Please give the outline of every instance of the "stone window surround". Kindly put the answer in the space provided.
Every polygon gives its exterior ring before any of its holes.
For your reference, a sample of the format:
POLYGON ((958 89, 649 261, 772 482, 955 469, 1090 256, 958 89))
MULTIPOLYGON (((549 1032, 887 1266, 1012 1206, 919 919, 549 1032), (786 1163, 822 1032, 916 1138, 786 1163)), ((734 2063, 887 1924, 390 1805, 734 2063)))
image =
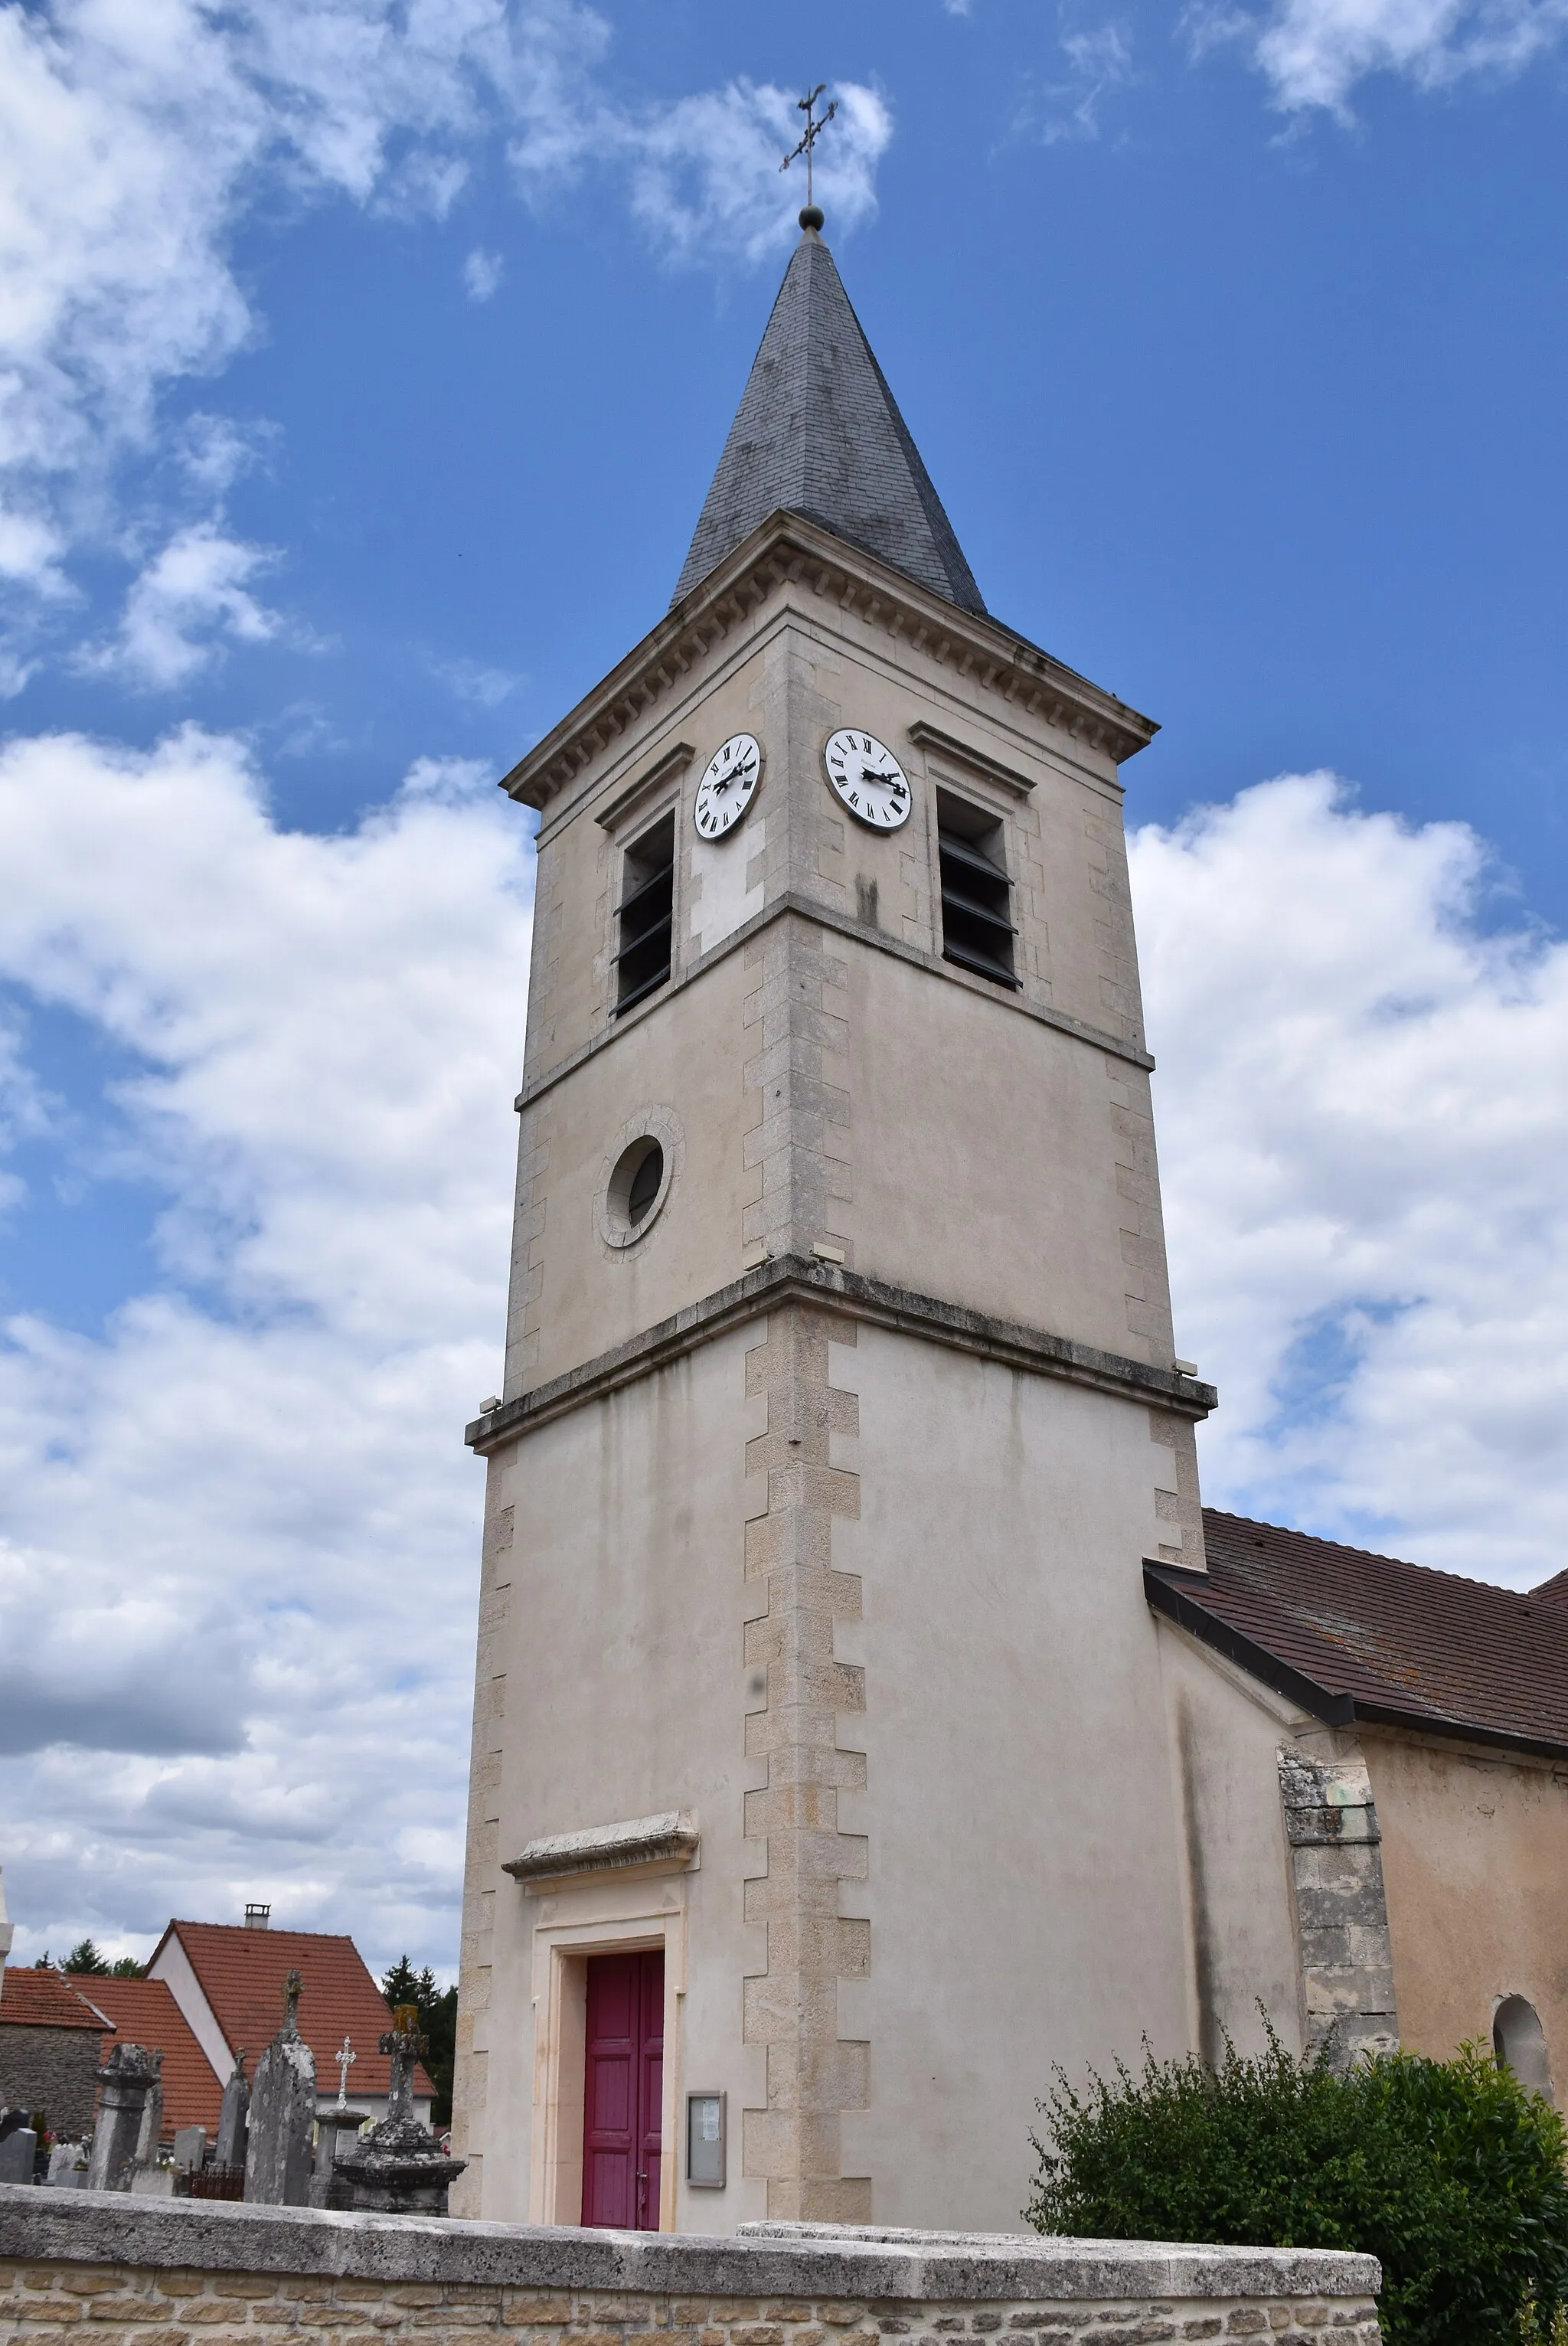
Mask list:
POLYGON ((581 2227, 587 1959, 597 1954, 661 1949, 665 1959, 663 2086, 658 2230, 677 2229, 683 2011, 687 1983, 687 1910, 686 1881, 690 1853, 522 1885, 531 1941, 530 1962, 535 2033, 528 2222, 581 2227))
POLYGON ((1001 835, 1003 875, 1007 884, 1009 912, 1016 925, 1013 942, 1015 976, 1021 985, 1023 961, 1034 939, 1028 935, 1022 914, 1028 910, 1018 875, 1024 859, 1015 821, 1016 806, 979 770, 963 770, 951 775, 928 762, 925 832, 932 908, 932 944, 949 970, 983 986, 997 998, 997 982, 945 960, 945 926, 941 911, 942 889, 939 842, 942 817, 938 798, 944 798, 993 824, 1001 835))
POLYGON ((603 852, 608 859, 608 882, 601 899, 604 924, 599 948, 605 984, 599 1040, 609 1041, 641 1012, 667 996, 680 975, 679 942, 684 914, 681 844, 682 777, 693 753, 685 742, 675 744, 630 789, 619 792, 597 817, 607 836, 603 852), (665 983, 623 1015, 618 1011, 616 955, 620 944, 620 904, 626 892, 626 857, 668 815, 674 822, 674 843, 671 885, 670 970, 665 983))
POLYGON ((647 1238, 679 1178, 685 1157, 684 1127, 678 1116, 668 1106, 654 1103, 639 1110, 625 1121, 611 1142, 603 1159, 595 1198, 595 1226, 604 1248, 617 1256, 647 1238), (651 1205, 636 1225, 620 1223, 610 1209, 610 1190, 616 1167, 630 1146, 645 1137, 657 1140, 662 1151, 663 1164, 659 1188, 651 1205))

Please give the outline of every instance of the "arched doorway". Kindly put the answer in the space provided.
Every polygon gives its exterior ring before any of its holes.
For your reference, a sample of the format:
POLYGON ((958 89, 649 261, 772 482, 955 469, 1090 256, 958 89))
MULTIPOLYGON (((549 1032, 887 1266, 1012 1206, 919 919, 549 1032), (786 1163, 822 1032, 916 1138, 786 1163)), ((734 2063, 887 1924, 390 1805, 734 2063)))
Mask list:
POLYGON ((1499 2065, 1508 2067, 1521 2083, 1550 2102, 1554 2100, 1545 2037, 1535 2007, 1522 1996, 1512 1994, 1502 2000, 1493 2015, 1493 2047, 1499 2065))

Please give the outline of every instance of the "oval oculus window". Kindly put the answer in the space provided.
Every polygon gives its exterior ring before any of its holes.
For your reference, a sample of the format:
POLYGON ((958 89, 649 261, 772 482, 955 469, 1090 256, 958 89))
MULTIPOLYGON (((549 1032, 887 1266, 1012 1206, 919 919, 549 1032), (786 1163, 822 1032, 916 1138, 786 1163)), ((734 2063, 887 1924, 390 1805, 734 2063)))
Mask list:
POLYGON ((647 1216, 657 1199, 663 1178, 664 1168, 664 1152, 657 1141, 650 1139, 632 1175, 626 1195, 626 1219, 633 1228, 637 1227, 647 1216))
POLYGON ((657 1137, 645 1131, 633 1139, 616 1160, 609 1179, 604 1208, 603 1233, 612 1244, 624 1246, 638 1236, 659 1205, 666 1185, 667 1160, 664 1148, 657 1137))

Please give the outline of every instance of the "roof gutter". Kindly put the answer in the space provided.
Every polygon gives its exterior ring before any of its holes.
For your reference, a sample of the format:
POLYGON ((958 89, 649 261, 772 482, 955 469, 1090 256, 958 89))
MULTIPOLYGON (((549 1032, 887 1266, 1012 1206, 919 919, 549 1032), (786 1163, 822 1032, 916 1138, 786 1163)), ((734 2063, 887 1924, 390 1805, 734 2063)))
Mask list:
POLYGON ((1481 1726, 1436 1714, 1359 1698, 1331 1690, 1296 1669, 1214 1613, 1186 1591, 1209 1585, 1208 1574, 1144 1559, 1145 1595, 1151 1608, 1316 1719, 1338 1728, 1362 1725, 1396 1728, 1558 1760, 1568 1759, 1568 1743, 1481 1726))

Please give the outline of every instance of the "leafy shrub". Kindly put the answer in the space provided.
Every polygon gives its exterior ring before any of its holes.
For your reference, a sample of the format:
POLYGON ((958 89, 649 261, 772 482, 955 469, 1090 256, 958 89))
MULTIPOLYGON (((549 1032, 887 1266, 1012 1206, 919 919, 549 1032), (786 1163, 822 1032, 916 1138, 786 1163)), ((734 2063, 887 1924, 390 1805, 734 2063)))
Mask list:
POLYGON ((1140 2076, 1118 2064, 1112 2083, 1095 2076, 1084 2096, 1060 2073, 1045 2103, 1051 2140, 1033 2139, 1040 2160, 1026 2218, 1039 2230, 1092 2236, 1355 2249, 1377 2255, 1385 2274, 1380 2310, 1390 2346, 1517 2346, 1522 2308, 1533 2301, 1536 2333, 1555 2346, 1553 2309, 1568 2299, 1568 2199, 1563 2123, 1554 2111, 1474 2045, 1447 2063, 1397 2053, 1334 2075, 1322 2056, 1297 2063, 1269 2028, 1267 2052, 1244 2059, 1230 2043, 1217 2071, 1194 2057, 1157 2064, 1146 2045, 1140 2076))

